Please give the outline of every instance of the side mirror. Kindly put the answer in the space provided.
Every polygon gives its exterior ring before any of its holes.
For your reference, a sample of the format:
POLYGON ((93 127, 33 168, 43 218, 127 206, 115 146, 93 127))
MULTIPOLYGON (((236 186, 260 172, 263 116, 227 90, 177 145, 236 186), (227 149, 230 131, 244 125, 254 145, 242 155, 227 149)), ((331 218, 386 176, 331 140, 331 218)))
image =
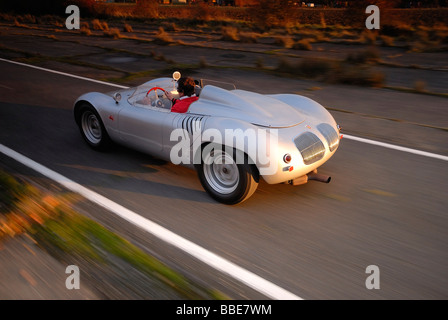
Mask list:
POLYGON ((176 82, 177 81, 181 78, 181 73, 177 71, 176 70, 173 74, 173 78, 176 82))
POLYGON ((117 104, 120 102, 121 98, 121 94, 117 92, 117 94, 116 92, 113 96, 113 98, 117 104))

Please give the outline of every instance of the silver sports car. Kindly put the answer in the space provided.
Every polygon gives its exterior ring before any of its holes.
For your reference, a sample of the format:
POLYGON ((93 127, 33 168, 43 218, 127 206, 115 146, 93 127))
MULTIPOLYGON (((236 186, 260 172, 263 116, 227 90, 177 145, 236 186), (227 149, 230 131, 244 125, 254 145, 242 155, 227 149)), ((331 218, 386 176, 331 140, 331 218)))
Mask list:
POLYGON ((266 95, 237 89, 232 85, 203 80, 196 81, 196 95, 200 98, 191 104, 186 114, 171 112, 172 102, 168 97, 168 92, 176 98, 178 94, 176 89, 180 73, 175 71, 172 78, 156 78, 139 86, 108 93, 89 92, 79 97, 74 104, 74 117, 84 139, 92 148, 100 150, 109 147, 113 141, 173 163, 190 167, 196 170, 202 186, 213 199, 226 204, 237 204, 249 198, 255 192, 261 177, 269 184, 287 183, 298 185, 314 180, 328 183, 331 178, 317 173, 317 168, 326 162, 337 150, 340 140, 340 128, 330 113, 322 106, 309 98, 294 94, 282 94, 266 95))

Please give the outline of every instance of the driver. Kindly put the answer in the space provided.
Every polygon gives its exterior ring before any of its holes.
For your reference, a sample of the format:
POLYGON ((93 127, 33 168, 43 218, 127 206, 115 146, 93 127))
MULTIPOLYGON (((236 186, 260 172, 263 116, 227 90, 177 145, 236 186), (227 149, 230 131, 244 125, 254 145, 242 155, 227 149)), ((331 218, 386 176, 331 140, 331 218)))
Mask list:
POLYGON ((184 113, 188 110, 190 104, 198 100, 198 98, 195 93, 195 82, 193 78, 189 77, 183 77, 178 80, 177 85, 177 90, 179 94, 179 99, 174 99, 171 93, 167 91, 167 96, 173 103, 171 110, 171 112, 184 113))

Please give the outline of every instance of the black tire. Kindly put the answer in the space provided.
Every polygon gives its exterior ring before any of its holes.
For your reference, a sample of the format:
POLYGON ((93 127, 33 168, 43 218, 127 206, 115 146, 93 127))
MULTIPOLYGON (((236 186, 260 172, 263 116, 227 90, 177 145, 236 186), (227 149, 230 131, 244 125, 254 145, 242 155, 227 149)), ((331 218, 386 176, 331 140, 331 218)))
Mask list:
POLYGON ((111 144, 111 140, 98 113, 93 106, 87 103, 83 103, 79 108, 78 115, 78 120, 77 122, 82 136, 89 146, 96 150, 103 151, 108 150, 111 144))
POLYGON ((203 153, 200 164, 196 165, 196 169, 198 174, 199 179, 205 191, 214 199, 219 202, 230 205, 241 203, 251 197, 258 187, 259 177, 258 171, 255 165, 248 163, 247 155, 233 149, 230 151, 223 147, 209 144, 202 149, 203 153))

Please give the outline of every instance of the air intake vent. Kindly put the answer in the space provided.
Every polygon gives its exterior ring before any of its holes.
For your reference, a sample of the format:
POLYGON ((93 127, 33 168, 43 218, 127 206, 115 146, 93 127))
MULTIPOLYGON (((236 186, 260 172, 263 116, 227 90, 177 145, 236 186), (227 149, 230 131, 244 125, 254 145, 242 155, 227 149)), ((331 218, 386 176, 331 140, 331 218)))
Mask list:
POLYGON ((203 118, 202 116, 186 116, 183 120, 182 118, 181 127, 182 129, 186 130, 189 134, 193 135, 193 133, 194 131, 201 132, 201 122, 203 118))
POLYGON ((325 148, 323 144, 318 137, 314 134, 310 132, 307 132, 299 136, 294 139, 294 143, 300 152, 303 158, 305 164, 308 165, 313 163, 323 158, 325 152, 325 148))
POLYGON ((329 146, 330 151, 332 152, 338 148, 339 144, 339 138, 338 134, 332 126, 328 124, 323 123, 316 126, 319 131, 325 138, 329 146))

